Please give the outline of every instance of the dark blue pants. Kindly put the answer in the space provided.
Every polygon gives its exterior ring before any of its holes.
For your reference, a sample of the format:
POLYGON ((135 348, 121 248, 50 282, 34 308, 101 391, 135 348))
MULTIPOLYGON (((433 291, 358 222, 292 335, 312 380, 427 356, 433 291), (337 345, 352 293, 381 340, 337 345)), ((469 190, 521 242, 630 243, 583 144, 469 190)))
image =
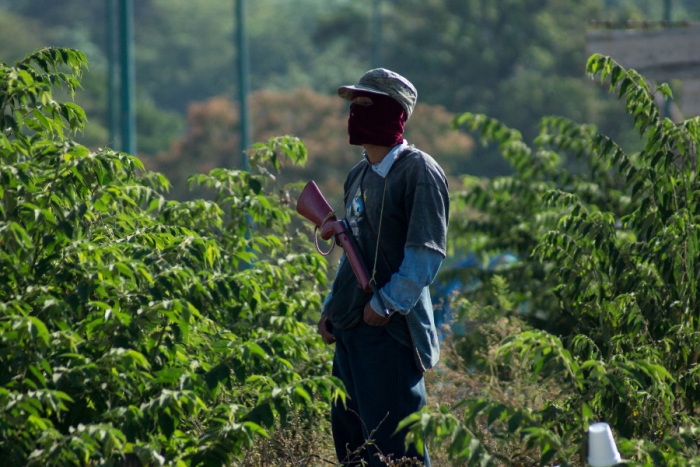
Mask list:
POLYGON ((334 329, 336 345, 333 367, 333 375, 341 379, 345 385, 348 395, 347 408, 340 402, 332 407, 331 416, 334 443, 339 462, 345 465, 361 465, 361 460, 372 466, 385 466, 376 454, 390 455, 393 460, 403 457, 417 457, 429 467, 430 463, 427 450, 419 455, 413 444, 407 452, 404 446, 406 431, 394 434, 399 421, 424 406, 426 402, 425 385, 422 373, 415 363, 411 349, 401 344, 389 335, 385 328, 369 326, 362 321, 356 327, 344 330, 334 329), (373 440, 358 452, 368 439, 373 440))

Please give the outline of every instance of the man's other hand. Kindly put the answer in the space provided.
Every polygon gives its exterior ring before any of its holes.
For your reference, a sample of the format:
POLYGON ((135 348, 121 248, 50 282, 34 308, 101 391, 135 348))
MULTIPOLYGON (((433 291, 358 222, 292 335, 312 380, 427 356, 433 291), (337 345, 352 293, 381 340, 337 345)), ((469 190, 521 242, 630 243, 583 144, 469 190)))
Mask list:
POLYGON ((389 321, 391 317, 383 317, 376 313, 371 306, 369 301, 364 308, 364 313, 363 318, 365 323, 371 326, 382 326, 386 325, 389 321))
POLYGON ((335 343, 335 338, 331 330, 331 324, 326 315, 322 314, 320 319, 317 325, 318 332, 321 336, 323 341, 328 345, 335 343))

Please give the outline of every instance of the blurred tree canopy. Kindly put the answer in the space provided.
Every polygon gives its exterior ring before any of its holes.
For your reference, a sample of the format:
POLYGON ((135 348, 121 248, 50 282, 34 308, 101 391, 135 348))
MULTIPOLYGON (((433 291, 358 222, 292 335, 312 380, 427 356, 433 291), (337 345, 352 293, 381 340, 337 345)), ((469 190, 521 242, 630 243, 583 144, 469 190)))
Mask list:
MULTIPOLYGON (((452 111, 486 112, 509 125, 522 129, 526 141, 537 135, 537 123, 542 116, 556 114, 576 120, 595 123, 604 132, 615 135, 621 141, 634 140, 631 121, 598 86, 584 80, 585 34, 589 21, 658 20, 663 19, 662 2, 647 2, 584 0, 411 0, 402 2, 385 2, 384 54, 386 66, 412 78, 424 101, 442 104, 452 111)), ((370 46, 370 11, 360 2, 353 2, 323 18, 315 36, 316 43, 340 43, 345 50, 343 56, 366 59, 370 46)), ((507 163, 491 148, 480 150, 467 169, 474 174, 490 176, 507 172, 507 163)), ((697 2, 676 2, 674 19, 699 18, 697 2)))
MULTIPOLYGON (((294 166, 285 167, 282 182, 315 179, 328 199, 337 201, 342 198, 342 185, 347 171, 360 160, 362 149, 347 143, 347 102, 338 97, 318 93, 306 88, 299 88, 293 91, 256 91, 251 96, 251 110, 254 131, 253 141, 265 141, 277 135, 293 135, 302 138, 308 151, 308 159, 304 167, 294 166)), ((239 135, 240 122, 237 104, 222 95, 205 101, 191 104, 188 110, 186 133, 175 141, 172 147, 144 160, 149 169, 166 174, 173 184, 173 196, 179 198, 191 196, 184 188, 184 182, 192 173, 205 173, 216 167, 235 165, 238 161, 239 135)), ((406 126, 405 136, 409 142, 432 154, 449 173, 459 173, 459 169, 468 158, 474 144, 471 136, 451 130, 450 123, 455 115, 443 107, 420 103, 416 108, 406 126)))
MULTIPOLYGON (((554 114, 595 124, 624 145, 636 145, 631 121, 600 88, 584 79, 585 33, 590 21, 663 20, 663 2, 648 0, 383 0, 383 65, 404 74, 419 88, 420 102, 444 107, 448 112, 484 112, 513 127, 522 128, 526 142, 536 135, 536 123, 542 116, 554 114)), ((166 151, 184 134, 189 104, 219 97, 236 95, 235 13, 233 0, 140 0, 135 3, 135 51, 138 98, 138 153, 153 156, 166 151)), ((333 95, 338 85, 354 82, 370 65, 372 0, 257 0, 247 2, 247 26, 249 38, 252 89, 295 93, 297 88, 308 88, 320 94, 333 95)), ((11 61, 45 45, 74 47, 84 51, 91 64, 78 101, 92 121, 81 141, 91 147, 109 144, 106 126, 106 3, 83 0, 0 0, 0 60, 11 61)), ((474 154, 449 167, 452 174, 501 175, 511 170, 492 147, 477 147, 474 154)), ((700 20, 700 7, 696 0, 673 0, 672 20, 700 20)), ((429 127, 417 127, 418 118, 408 128, 417 134, 426 135, 429 127)), ((238 161, 237 148, 229 144, 227 161, 238 161)), ((268 134, 274 127, 255 128, 256 134, 268 134)), ((267 117, 253 116, 257 124, 265 124, 267 117)), ((342 145, 345 133, 343 128, 336 135, 342 145)))

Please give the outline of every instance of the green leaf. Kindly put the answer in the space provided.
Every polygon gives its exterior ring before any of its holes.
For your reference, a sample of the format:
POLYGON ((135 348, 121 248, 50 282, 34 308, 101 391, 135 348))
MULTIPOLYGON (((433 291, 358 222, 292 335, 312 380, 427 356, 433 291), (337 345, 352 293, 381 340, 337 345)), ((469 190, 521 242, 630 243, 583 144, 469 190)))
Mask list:
POLYGON ((515 433, 519 428, 524 418, 521 411, 517 411, 509 418, 507 427, 509 433, 515 433))
POLYGON ((49 344, 49 334, 48 330, 46 326, 39 318, 32 316, 28 317, 28 329, 33 339, 40 338, 46 346, 49 344))
POLYGON ((269 402, 265 402, 259 405, 258 405, 246 415, 247 420, 263 427, 272 427, 274 423, 274 415, 271 406, 269 402))

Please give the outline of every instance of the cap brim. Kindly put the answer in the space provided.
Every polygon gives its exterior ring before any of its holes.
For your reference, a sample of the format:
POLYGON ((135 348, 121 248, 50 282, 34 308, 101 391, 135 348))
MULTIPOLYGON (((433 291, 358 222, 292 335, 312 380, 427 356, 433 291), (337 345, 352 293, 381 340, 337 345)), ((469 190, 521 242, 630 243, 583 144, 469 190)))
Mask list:
POLYGON ((347 86, 342 86, 337 90, 337 94, 345 100, 352 101, 354 91, 360 91, 367 92, 380 95, 389 96, 389 94, 384 92, 379 91, 373 88, 360 85, 351 85, 347 86))

